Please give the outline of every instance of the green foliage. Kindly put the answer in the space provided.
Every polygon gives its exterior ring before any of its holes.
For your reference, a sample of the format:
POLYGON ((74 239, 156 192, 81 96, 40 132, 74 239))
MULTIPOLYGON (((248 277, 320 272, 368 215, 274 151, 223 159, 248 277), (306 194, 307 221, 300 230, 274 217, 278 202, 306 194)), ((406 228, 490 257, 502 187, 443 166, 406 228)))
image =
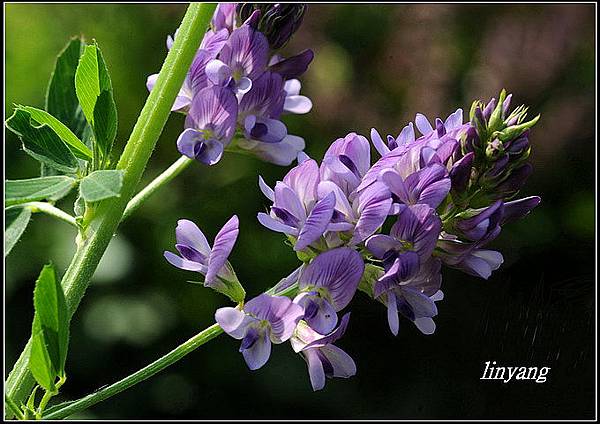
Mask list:
POLYGON ((65 365, 68 347, 69 335, 69 317, 64 294, 53 265, 49 264, 43 268, 38 278, 34 291, 34 303, 35 313, 32 328, 32 340, 29 367, 38 384, 48 392, 56 391, 55 383, 57 378, 63 379, 65 375, 65 365))
POLYGON ((5 211, 5 233, 4 237, 5 243, 5 257, 7 256, 20 238, 25 230, 31 218, 31 212, 28 208, 18 207, 8 207, 5 211))
POLYGON ((94 202, 113 197, 118 197, 122 188, 123 172, 120 170, 101 170, 93 172, 81 180, 80 187, 80 193, 86 202, 94 202))
POLYGON ((40 125, 33 120, 29 112, 21 108, 17 108, 14 113, 6 122, 7 127, 16 134, 17 134, 22 142, 25 151, 37 160, 52 168, 66 174, 75 174, 79 166, 78 162, 75 156, 64 141, 56 133, 49 125, 44 124, 40 125))
POLYGON ((68 127, 56 118, 45 111, 29 106, 18 106, 18 109, 21 109, 29 113, 31 118, 38 123, 47 125, 60 137, 62 141, 66 143, 74 155, 79 158, 85 160, 92 160, 92 152, 68 127))
POLYGON ((101 168, 106 164, 117 131, 117 116, 116 107, 113 97, 111 80, 101 52, 95 43, 92 45, 88 45, 80 59, 75 76, 75 88, 76 94, 87 121, 93 128, 95 137, 94 152, 94 158, 100 166, 95 166, 96 169, 101 168))
POLYGON ((48 85, 46 96, 45 108, 47 112, 54 116, 63 123, 78 137, 82 139, 87 124, 77 97, 75 89, 75 75, 80 57, 84 50, 85 44, 81 38, 72 38, 58 56, 56 60, 55 66, 48 85))
POLYGON ((22 203, 47 199, 55 201, 67 195, 76 184, 77 182, 75 179, 67 176, 51 176, 46 177, 18 180, 7 180, 5 183, 5 205, 10 206, 22 203))

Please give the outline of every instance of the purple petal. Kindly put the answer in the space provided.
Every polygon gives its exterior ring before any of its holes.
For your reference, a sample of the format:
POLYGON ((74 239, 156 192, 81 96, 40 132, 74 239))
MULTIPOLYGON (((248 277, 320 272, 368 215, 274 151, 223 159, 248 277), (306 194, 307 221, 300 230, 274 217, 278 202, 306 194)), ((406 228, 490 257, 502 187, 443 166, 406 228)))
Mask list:
POLYGON ((202 163, 206 165, 213 165, 219 162, 223 154, 224 150, 224 146, 220 141, 211 139, 195 145, 195 158, 202 163))
POLYGON ((365 246, 375 257, 379 259, 383 259, 385 255, 388 251, 400 250, 402 248, 402 244, 396 239, 387 235, 378 234, 370 237, 366 240, 365 246))
POLYGON ((398 255, 398 256, 390 268, 382 277, 382 279, 387 278, 394 277, 402 281, 406 281, 415 276, 418 271, 419 271, 420 261, 419 255, 414 252, 408 251, 398 255))
POLYGON ((409 144, 414 142, 415 141, 415 137, 414 128, 412 123, 409 123, 408 125, 404 127, 396 139, 396 143, 400 146, 405 144, 409 144))
POLYGON ((328 292, 332 299, 332 304, 336 311, 341 310, 349 304, 357 288, 364 271, 364 263, 359 253, 349 248, 343 247, 330 250, 319 255, 309 264, 302 274, 299 281, 299 286, 301 289, 313 287, 323 287, 328 289, 328 292))
POLYGON ((464 191, 467 187, 470 178, 473 161, 475 156, 474 152, 469 152, 462 158, 453 165, 450 171, 450 177, 452 184, 453 190, 460 192, 464 191))
POLYGON ((239 231, 239 222, 238 217, 234 214, 227 222, 218 233, 215 238, 212 250, 208 260, 208 269, 205 281, 209 286, 214 283, 217 275, 226 262, 228 257, 230 254, 236 241, 239 231))
POLYGON ((274 192, 266 183, 263 178, 259 174, 259 187, 261 191, 269 200, 273 202, 274 200, 274 192))
POLYGON ((428 205, 433 208, 437 208, 441 203, 445 199, 449 192, 451 187, 451 180, 448 178, 444 178, 431 184, 424 188, 419 197, 419 203, 428 205))
POLYGON ((290 338, 298 322, 302 317, 304 312, 302 307, 293 303, 288 297, 272 296, 266 294, 262 294, 245 303, 245 311, 262 320, 267 320, 271 325, 271 340, 275 343, 282 343, 290 338))
POLYGON ((214 86, 203 89, 194 96, 186 122, 186 127, 201 130, 209 130, 215 138, 224 143, 228 143, 234 133, 236 128, 237 112, 237 100, 235 96, 228 88, 214 86))
POLYGON ((383 156, 390 152, 390 150, 387 145, 386 145, 378 132, 375 128, 372 128, 370 134, 372 143, 381 156, 383 156))
POLYGON ((290 79, 297 78, 307 70, 314 57, 314 54, 312 50, 308 49, 296 55, 278 62, 270 66, 270 70, 279 74, 285 79, 290 79))
POLYGON ((304 139, 300 137, 288 134, 283 140, 277 143, 272 143, 252 142, 253 144, 250 150, 258 157, 268 162, 283 166, 288 166, 292 164, 305 147, 304 139))
POLYGON ((252 123, 250 126, 247 121, 250 116, 245 121, 245 128, 247 131, 247 136, 252 139, 267 143, 277 143, 282 141, 287 134, 287 128, 284 123, 278 120, 274 119, 258 117, 254 117, 251 119, 252 123))
POLYGON ((428 317, 423 317, 419 318, 415 318, 414 323, 419 330, 424 334, 426 335, 430 335, 434 333, 436 328, 435 322, 434 322, 432 318, 428 317))
POLYGON ((344 315, 340 321, 340 325, 336 329, 330 333, 324 336, 320 337, 313 341, 307 344, 303 349, 307 349, 329 345, 340 339, 345 333, 349 322, 350 316, 349 312, 344 315))
POLYGON ((403 203, 408 203, 409 199, 409 194, 406 186, 403 179, 398 173, 398 172, 392 169, 387 169, 382 171, 378 178, 382 182, 388 187, 390 191, 398 197, 403 203))
POLYGON ((294 250, 299 251, 304 249, 310 245, 311 243, 320 238, 326 230, 333 214, 335 202, 335 197, 333 193, 329 193, 327 196, 317 202, 307 218, 307 219, 300 231, 298 239, 294 247, 294 250))
POLYGON ((205 35, 200 45, 200 49, 207 51, 211 57, 216 57, 228 39, 229 37, 229 31, 224 28, 216 31, 209 30, 205 35))
POLYGON ((285 98, 284 107, 284 111, 295 114, 305 114, 311 111, 313 105, 311 100, 307 97, 302 95, 295 95, 289 96, 289 95, 285 98))
POLYGON ((387 292, 387 315, 389 327, 393 335, 397 336, 399 329, 399 321, 397 305, 396 298, 395 294, 391 291, 387 292))
POLYGON ((275 219, 269 215, 261 212, 262 213, 258 213, 257 217, 260 223, 264 226, 274 231, 295 236, 299 235, 298 234, 298 230, 296 228, 286 225, 275 219))
POLYGON ((458 127, 462 125, 463 123, 463 110, 459 108, 455 112, 448 116, 444 123, 444 126, 447 132, 458 127))
POLYGON ((326 300, 317 296, 304 293, 294 298, 294 303, 300 305, 304 310, 304 314, 303 318, 313 330, 320 334, 327 334, 334 329, 338 321, 336 311, 330 303, 326 300))
POLYGON ((211 23, 216 30, 220 30, 224 29, 228 30, 232 30, 234 25, 236 10, 236 3, 219 3, 214 13, 211 23))
POLYGON ((269 47, 267 39, 261 32, 255 30, 248 25, 242 25, 240 28, 233 30, 227 42, 221 50, 220 59, 231 67, 234 72, 240 72, 245 76, 253 80, 263 72, 267 65, 268 59, 269 47))
POLYGON ((207 271, 207 267, 202 264, 184 259, 168 251, 165 251, 164 254, 165 259, 172 265, 176 267, 184 270, 193 271, 204 273, 207 271))
POLYGON ((404 298, 410 306, 414 314, 415 318, 426 317, 432 317, 437 315, 437 308, 434 301, 424 294, 419 291, 409 287, 402 287, 402 294, 404 298))
POLYGON ((261 368, 269 359, 271 351, 271 341, 264 330, 258 334, 256 339, 253 342, 250 347, 242 350, 243 356, 250 370, 255 370, 261 368))
POLYGON ((264 72, 257 78, 252 80, 252 87, 243 97, 240 102, 239 111, 242 116, 252 114, 260 117, 271 118, 278 118, 283 110, 286 94, 283 88, 283 80, 279 74, 268 72, 264 72))
POLYGON ((178 150, 181 154, 193 159, 195 158, 196 145, 203 142, 203 133, 192 128, 188 128, 183 131, 178 138, 177 142, 177 146, 178 150))
POLYGON ((520 199, 504 203, 504 209, 501 222, 502 225, 508 222, 511 222, 524 217, 534 208, 541 202, 541 198, 537 196, 531 196, 529 197, 520 199))
POLYGON ((232 77, 232 71, 230 67, 226 64, 219 60, 213 59, 207 63, 205 70, 207 78, 212 84, 220 86, 226 86, 230 81, 232 77))
POLYGON ((248 327, 252 323, 257 321, 238 309, 231 307, 224 307, 218 309, 215 313, 215 320, 219 325, 227 334, 236 339, 242 339, 244 336, 248 327))
POLYGON ((189 220, 184 219, 180 219, 176 228, 176 237, 177 243, 188 246, 193 248, 205 256, 209 256, 210 252, 210 246, 205 236, 195 223, 189 220))
POLYGON ((361 242, 374 233, 380 227, 381 227, 386 219, 392 204, 392 200, 386 186, 380 182, 376 182, 363 191, 360 195, 358 201, 358 208, 359 218, 356 224, 354 234, 350 243, 357 243, 361 242))
POLYGON ((433 132, 433 128, 426 117, 423 114, 417 113, 415 119, 415 123, 417 127, 417 129, 422 133, 420 134, 426 135, 432 132, 433 132))
POLYGON ((356 365, 352 358, 343 350, 333 345, 328 345, 321 348, 320 351, 327 359, 333 368, 333 377, 346 378, 353 377, 356 373, 356 365))
POLYGON ((493 271, 499 268, 503 261, 502 254, 498 252, 489 250, 478 250, 473 252, 462 262, 458 265, 462 270, 472 275, 482 277, 480 278, 488 279, 493 271))
POLYGON ((302 352, 307 361, 309 376, 312 387, 314 391, 321 390, 325 385, 325 374, 323 366, 318 354, 318 349, 312 349, 302 352))
POLYGON ((274 206, 283 209, 292 215, 298 222, 304 222, 307 217, 305 208, 298 195, 294 190, 283 182, 279 181, 274 188, 275 198, 274 206))

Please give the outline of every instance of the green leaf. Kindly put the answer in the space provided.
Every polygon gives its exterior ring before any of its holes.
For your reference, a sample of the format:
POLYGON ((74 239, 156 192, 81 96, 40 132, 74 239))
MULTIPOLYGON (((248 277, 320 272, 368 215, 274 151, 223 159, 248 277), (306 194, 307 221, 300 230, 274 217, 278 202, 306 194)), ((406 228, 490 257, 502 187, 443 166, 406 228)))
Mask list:
POLYGON ((69 340, 69 316, 63 289, 58 279, 53 265, 49 264, 43 268, 38 278, 34 291, 34 305, 35 313, 32 328, 32 343, 29 364, 30 369, 38 384, 48 391, 55 391, 55 378, 64 376, 64 372, 69 340))
POLYGON ((21 207, 10 207, 5 210, 5 257, 7 256, 20 238, 25 230, 31 218, 31 212, 29 209, 21 207))
POLYGON ((78 138, 83 139, 83 132, 87 125, 86 120, 78 100, 75 89, 75 74, 79 63, 79 59, 85 48, 85 44, 82 39, 73 37, 57 57, 54 69, 48 85, 46 96, 45 110, 67 126, 78 138))
POLYGON ((40 124, 46 124, 68 145, 75 156, 84 160, 92 160, 92 152, 70 129, 56 118, 45 111, 29 106, 18 106, 18 108, 24 110, 30 114, 31 118, 40 124))
POLYGON ((55 169, 64 173, 75 173, 79 166, 78 161, 64 141, 60 138, 52 128, 46 124, 38 125, 31 118, 30 113, 23 109, 17 108, 14 113, 6 122, 7 127, 16 134, 18 135, 23 144, 24 150, 37 160, 55 169))
POLYGON ((85 47, 84 54, 80 57, 75 76, 75 86, 76 94, 84 114, 88 122, 93 125, 93 112, 97 98, 100 93, 100 86, 98 66, 98 60, 97 49, 95 45, 89 45, 85 47))
POLYGON ((10 206, 22 203, 47 199, 55 201, 63 197, 70 192, 77 182, 75 179, 67 176, 52 176, 48 177, 18 180, 7 180, 5 183, 5 205, 10 206))
POLYGON ((101 170, 93 172, 81 180, 80 187, 81 196, 85 199, 86 202, 94 202, 113 197, 119 197, 122 185, 123 174, 123 170, 101 170))
POLYGON ((111 91, 105 90, 100 93, 100 94, 97 100, 94 111, 94 131, 96 143, 101 155, 101 159, 104 160, 109 157, 117 131, 117 112, 115 103, 111 91))
POLYGON ((98 97, 102 91, 108 91, 112 93, 112 86, 108 71, 102 55, 96 43, 85 47, 85 50, 79 61, 75 76, 75 86, 76 94, 87 121, 94 127, 94 110, 98 97))

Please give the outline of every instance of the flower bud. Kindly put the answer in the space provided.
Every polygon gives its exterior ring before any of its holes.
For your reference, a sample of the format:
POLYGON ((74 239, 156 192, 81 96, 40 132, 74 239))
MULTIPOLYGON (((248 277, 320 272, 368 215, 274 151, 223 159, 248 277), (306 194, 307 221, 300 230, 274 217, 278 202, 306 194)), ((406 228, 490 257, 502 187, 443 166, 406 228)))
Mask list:
POLYGON ((241 22, 249 18, 255 10, 260 10, 261 15, 256 28, 266 36, 272 49, 278 49, 285 45, 301 24, 306 10, 306 4, 268 3, 239 3, 237 7, 237 13, 241 22))

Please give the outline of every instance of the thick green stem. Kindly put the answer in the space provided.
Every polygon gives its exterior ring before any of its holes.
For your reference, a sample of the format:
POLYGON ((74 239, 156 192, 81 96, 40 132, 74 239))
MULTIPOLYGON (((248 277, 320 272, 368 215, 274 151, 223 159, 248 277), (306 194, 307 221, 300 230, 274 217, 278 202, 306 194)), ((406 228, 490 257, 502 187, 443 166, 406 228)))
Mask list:
POLYGON ((43 415, 43 419, 63 419, 76 412, 83 410, 125 390, 130 387, 149 378, 165 368, 171 365, 193 351, 197 348, 224 332, 218 324, 214 324, 194 336, 167 354, 131 375, 115 383, 85 397, 72 402, 67 402, 63 405, 58 405, 50 409, 43 415))
POLYGON ((67 213, 49 203, 43 202, 29 202, 22 205, 21 206, 28 208, 34 213, 42 212, 65 222, 77 228, 77 224, 75 218, 67 213))
POLYGON ((191 164, 195 161, 184 156, 182 156, 176 161, 131 199, 127 205, 126 209, 123 215, 122 220, 126 219, 138 209, 141 205, 145 201, 160 188, 168 183, 177 176, 191 164))
MULTIPOLYGON (((156 143, 169 116, 171 109, 217 4, 206 4, 192 3, 188 8, 180 27, 173 46, 170 50, 160 72, 155 86, 149 95, 116 168, 124 170, 122 191, 120 197, 105 200, 99 203, 93 218, 86 229, 82 243, 78 248, 62 280, 63 289, 71 315, 75 312, 86 290, 90 280, 103 254, 116 231, 128 202, 132 197, 156 143)), ((5 387, 5 394, 18 404, 27 397, 33 386, 34 381, 28 369, 28 354, 30 343, 28 343, 7 379, 5 387)))

